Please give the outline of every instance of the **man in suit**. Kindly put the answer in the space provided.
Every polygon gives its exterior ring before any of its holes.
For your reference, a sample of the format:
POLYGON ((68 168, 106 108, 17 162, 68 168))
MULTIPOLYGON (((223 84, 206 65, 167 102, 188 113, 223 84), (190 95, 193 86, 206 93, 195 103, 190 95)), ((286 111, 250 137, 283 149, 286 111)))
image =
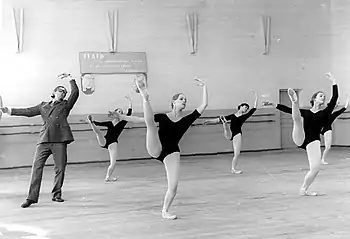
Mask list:
POLYGON ((54 182, 54 186, 52 190, 52 201, 59 202, 63 202, 61 189, 63 185, 67 160, 67 145, 74 141, 73 135, 67 120, 68 115, 79 97, 79 90, 75 80, 68 74, 65 73, 58 76, 61 78, 69 80, 71 87, 71 93, 67 101, 64 99, 67 93, 65 86, 57 86, 54 90, 51 96, 52 100, 49 102, 43 102, 34 107, 26 108, 14 108, 2 107, 1 110, 5 113, 16 116, 22 116, 31 117, 41 115, 44 122, 43 126, 40 132, 39 140, 37 144, 35 155, 32 167, 31 178, 28 197, 21 207, 25 208, 30 206, 30 205, 38 202, 44 166, 47 159, 52 153, 53 157, 55 175, 54 182))

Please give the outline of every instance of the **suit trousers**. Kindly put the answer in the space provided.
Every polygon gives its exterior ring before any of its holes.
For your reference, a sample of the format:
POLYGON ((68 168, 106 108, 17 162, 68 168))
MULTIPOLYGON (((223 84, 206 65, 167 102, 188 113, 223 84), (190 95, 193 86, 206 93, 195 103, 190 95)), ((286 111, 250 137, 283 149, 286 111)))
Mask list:
POLYGON ((51 193, 52 193, 53 197, 61 197, 62 193, 61 189, 63 185, 65 173, 65 170, 67 162, 67 143, 41 143, 37 145, 37 146, 33 163, 32 167, 30 185, 29 189, 29 193, 27 199, 36 202, 38 202, 41 184, 43 173, 44 166, 48 158, 52 153, 54 164, 54 170, 55 174, 54 181, 54 186, 51 193))

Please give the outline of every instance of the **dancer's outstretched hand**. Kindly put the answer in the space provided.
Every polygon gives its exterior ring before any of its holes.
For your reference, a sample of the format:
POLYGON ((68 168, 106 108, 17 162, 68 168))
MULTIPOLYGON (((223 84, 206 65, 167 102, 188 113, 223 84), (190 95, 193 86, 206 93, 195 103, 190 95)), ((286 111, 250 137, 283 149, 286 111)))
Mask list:
POLYGON ((288 95, 292 103, 296 103, 298 101, 298 97, 296 93, 293 89, 289 88, 288 89, 288 95))
POLYGON ((131 101, 131 97, 127 95, 125 97, 126 100, 131 101))
POLYGON ((276 107, 278 105, 276 103, 268 100, 264 100, 266 101, 262 101, 261 104, 262 107, 270 107, 268 106, 272 107, 276 107))
POLYGON ((329 73, 326 73, 326 77, 334 83, 335 83, 336 80, 335 79, 331 72, 327 72, 329 73))
POLYGON ((0 109, 3 113, 9 113, 9 111, 8 107, 3 107, 1 108, 0 109))
POLYGON ((196 81, 198 86, 205 86, 206 84, 204 81, 198 78, 193 79, 196 81))
POLYGON ((69 81, 75 79, 68 73, 63 73, 59 75, 58 74, 58 78, 62 80, 68 80, 69 81))

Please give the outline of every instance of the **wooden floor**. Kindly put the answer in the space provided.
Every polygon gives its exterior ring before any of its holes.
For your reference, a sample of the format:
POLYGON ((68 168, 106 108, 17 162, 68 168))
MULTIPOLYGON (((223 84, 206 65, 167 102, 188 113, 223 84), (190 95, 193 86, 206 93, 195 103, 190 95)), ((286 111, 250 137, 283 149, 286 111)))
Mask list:
POLYGON ((27 191, 30 169, 26 168, 18 169, 0 170, 0 239, 11 238, 51 239, 62 238, 66 239, 109 238, 119 239, 126 238, 144 239, 171 238, 177 239, 194 238, 231 238, 239 239, 272 238, 281 239, 285 238, 310 239, 350 238, 350 149, 332 149, 329 160, 332 164, 323 167, 322 171, 311 188, 327 195, 316 197, 302 197, 297 195, 307 168, 306 154, 302 151, 244 153, 239 162, 244 171, 244 175, 232 175, 228 173, 231 155, 184 157, 182 161, 180 186, 172 210, 179 216, 179 220, 171 221, 160 218, 161 205, 166 188, 164 167, 159 162, 151 160, 126 162, 118 162, 117 172, 121 181, 114 183, 103 183, 107 163, 68 166, 63 195, 67 202, 61 203, 51 202, 51 191, 53 171, 52 167, 46 167, 43 182, 40 202, 24 210, 19 205, 24 201, 27 191))

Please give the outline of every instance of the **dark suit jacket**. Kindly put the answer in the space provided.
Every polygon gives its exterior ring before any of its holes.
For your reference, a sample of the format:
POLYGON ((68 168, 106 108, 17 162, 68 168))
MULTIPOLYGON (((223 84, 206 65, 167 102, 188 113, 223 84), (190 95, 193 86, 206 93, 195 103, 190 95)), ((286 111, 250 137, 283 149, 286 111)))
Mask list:
POLYGON ((52 107, 50 102, 43 102, 36 106, 28 108, 17 109, 13 108, 11 111, 11 115, 32 117, 40 114, 44 122, 43 126, 40 132, 40 138, 37 144, 46 143, 66 143, 68 144, 74 141, 73 135, 67 120, 67 118, 70 112, 77 100, 79 95, 79 90, 75 80, 70 80, 71 88, 71 93, 68 100, 64 100, 60 102, 56 102, 52 107))

